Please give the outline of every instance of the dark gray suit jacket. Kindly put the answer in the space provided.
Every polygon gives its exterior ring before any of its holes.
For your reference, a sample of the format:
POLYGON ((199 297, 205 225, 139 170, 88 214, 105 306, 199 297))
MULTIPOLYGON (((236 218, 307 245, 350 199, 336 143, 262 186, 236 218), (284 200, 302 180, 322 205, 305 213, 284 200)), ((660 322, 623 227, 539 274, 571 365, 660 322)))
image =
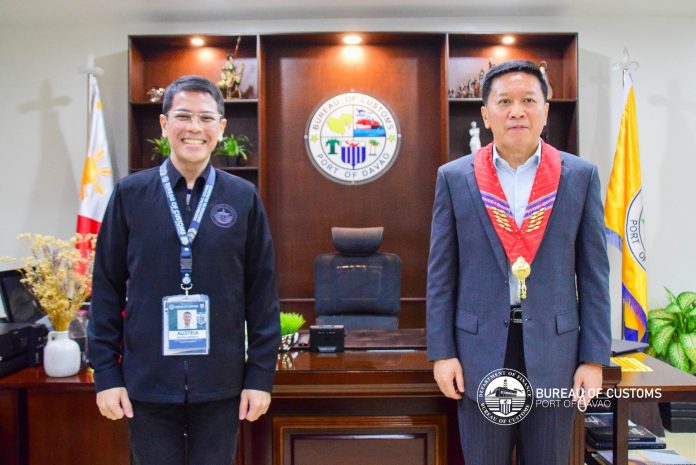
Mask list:
MULTIPOLYGON (((561 152, 562 170, 557 196, 546 231, 527 280, 527 299, 522 302, 523 314, 530 319, 524 322, 524 351, 528 378, 533 388, 570 388, 575 370, 580 362, 608 363, 610 351, 610 305, 608 291, 608 263, 599 180, 596 166, 569 153, 561 152)), ((442 166, 438 172, 431 235, 427 293, 427 334, 429 359, 435 360, 459 357, 464 371, 466 394, 475 400, 477 387, 487 373, 503 367, 509 322, 510 305, 507 258, 483 204, 474 174, 473 156, 469 155, 442 166)))

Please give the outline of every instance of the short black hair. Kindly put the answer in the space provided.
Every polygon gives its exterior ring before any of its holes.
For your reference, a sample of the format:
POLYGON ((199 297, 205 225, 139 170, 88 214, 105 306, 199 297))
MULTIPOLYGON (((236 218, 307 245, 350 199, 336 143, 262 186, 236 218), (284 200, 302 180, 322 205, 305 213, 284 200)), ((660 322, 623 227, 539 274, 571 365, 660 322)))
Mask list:
POLYGON ((178 78, 169 85, 166 90, 163 99, 162 112, 165 116, 170 110, 174 96, 180 92, 185 91, 202 92, 207 93, 213 97, 217 104, 219 114, 224 116, 224 99, 220 90, 214 83, 207 79, 200 76, 190 75, 186 75, 178 78))
POLYGON ((485 106, 491 91, 491 87, 494 80, 505 74, 519 72, 529 74, 536 77, 540 83, 543 96, 545 102, 547 101, 548 85, 539 67, 530 61, 526 60, 512 60, 493 66, 485 75, 481 88, 483 104, 485 106))

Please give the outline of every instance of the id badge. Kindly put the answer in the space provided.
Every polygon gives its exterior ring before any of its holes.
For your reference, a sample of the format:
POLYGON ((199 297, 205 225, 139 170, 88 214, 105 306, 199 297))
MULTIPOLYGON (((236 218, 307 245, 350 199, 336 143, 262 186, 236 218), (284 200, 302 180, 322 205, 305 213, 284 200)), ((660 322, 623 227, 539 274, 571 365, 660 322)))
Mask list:
POLYGON ((210 334, 209 325, 209 296, 200 294, 193 295, 181 295, 167 296, 162 299, 163 309, 163 356, 187 355, 207 355, 209 351, 210 334))

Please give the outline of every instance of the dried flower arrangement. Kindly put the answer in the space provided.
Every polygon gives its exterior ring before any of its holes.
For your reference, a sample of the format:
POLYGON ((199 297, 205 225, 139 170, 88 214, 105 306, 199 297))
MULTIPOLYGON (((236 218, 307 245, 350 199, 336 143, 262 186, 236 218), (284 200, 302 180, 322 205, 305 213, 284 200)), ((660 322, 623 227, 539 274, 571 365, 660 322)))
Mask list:
POLYGON ((25 233, 18 236, 18 239, 30 242, 32 255, 24 259, 21 271, 23 275, 22 282, 38 301, 44 313, 46 313, 56 331, 66 331, 77 312, 91 294, 94 248, 96 236, 92 234, 85 235, 77 234, 66 241, 47 235, 25 233), (87 255, 84 259, 76 244, 89 244, 87 255))

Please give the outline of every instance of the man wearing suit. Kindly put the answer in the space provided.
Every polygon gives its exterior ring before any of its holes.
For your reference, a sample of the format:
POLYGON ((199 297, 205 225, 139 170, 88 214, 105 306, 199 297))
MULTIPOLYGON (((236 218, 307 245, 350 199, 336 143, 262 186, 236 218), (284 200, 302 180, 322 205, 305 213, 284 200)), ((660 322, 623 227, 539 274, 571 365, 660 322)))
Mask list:
POLYGON ((484 124, 493 132, 494 142, 472 154, 442 166, 438 172, 432 224, 427 293, 427 327, 429 359, 434 360, 434 376, 443 394, 458 401, 461 443, 467 465, 509 465, 514 443, 525 465, 567 465, 575 410, 567 396, 586 401, 602 386, 601 365, 609 362, 610 344, 610 307, 608 293, 608 265, 598 173, 595 166, 575 156, 559 151, 539 139, 548 117, 547 84, 537 66, 530 62, 519 60, 500 64, 488 71, 482 86, 484 124), (490 421, 479 411, 480 395, 476 390, 490 372, 506 367, 526 375, 534 393, 550 394, 552 388, 565 389, 557 395, 560 407, 543 407, 535 400, 525 418, 514 425, 501 425, 490 421), (527 279, 519 268, 530 267, 527 279))

